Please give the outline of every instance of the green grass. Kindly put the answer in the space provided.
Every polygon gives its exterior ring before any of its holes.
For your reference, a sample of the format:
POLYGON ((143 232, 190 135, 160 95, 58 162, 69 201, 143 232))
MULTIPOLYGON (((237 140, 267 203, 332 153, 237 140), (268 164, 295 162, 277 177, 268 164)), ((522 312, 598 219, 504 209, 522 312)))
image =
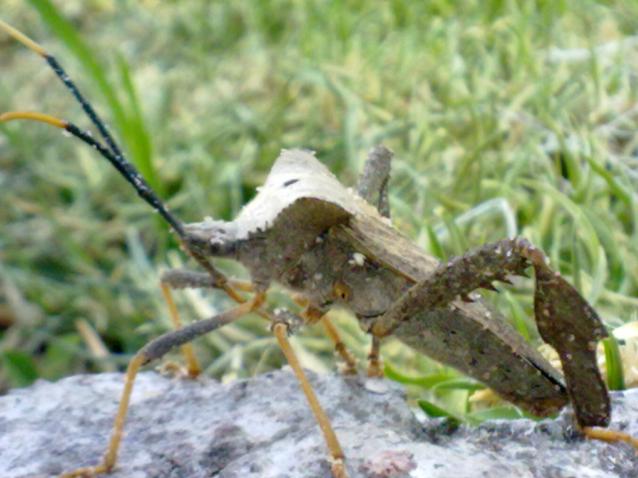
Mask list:
MULTIPOLYGON (((208 216, 230 219, 253 195, 282 147, 310 147, 344 182, 352 185, 369 148, 382 140, 397 154, 390 191, 394 223, 432 254, 444 258, 517 232, 545 249, 553 264, 585 294, 612 329, 638 317, 638 170, 636 124, 638 5, 631 1, 463 2, 462 8, 452 1, 228 2, 148 2, 6 0, 1 16, 52 51, 111 125, 132 159, 180 217, 189 222, 208 216)), ((51 380, 73 373, 121 368, 135 350, 170 326, 157 284, 159 271, 187 262, 161 222, 109 166, 85 147, 40 124, 14 123, 0 127, 0 388, 25 385, 40 376, 51 380), (105 358, 93 357, 75 325, 83 320, 92 326, 111 353, 105 358)), ((40 59, 5 36, 0 36, 0 110, 38 110, 88 125, 75 103, 40 59)), ((196 350, 212 375, 226 379, 249 376, 281 365, 284 360, 260 319, 250 317, 198 341, 196 350)), ((389 340, 383 353, 396 378, 407 383, 418 398, 462 418, 473 383, 389 340)), ((531 321, 531 282, 524 281, 493 298, 521 332, 535 341, 536 333, 531 321)), ((331 347, 320 331, 307 328, 293 339, 305 366, 322 372, 334 368, 331 347)), ((202 317, 229 305, 219 294, 184 293, 178 296, 184 317, 202 317)), ((346 341, 364 361, 367 340, 350 317, 338 317, 346 341)), ((227 271, 242 274, 232 263, 222 264, 227 271)), ((610 372, 620 385, 617 362, 610 372)), ((606 356, 619 357, 611 347, 606 356)))

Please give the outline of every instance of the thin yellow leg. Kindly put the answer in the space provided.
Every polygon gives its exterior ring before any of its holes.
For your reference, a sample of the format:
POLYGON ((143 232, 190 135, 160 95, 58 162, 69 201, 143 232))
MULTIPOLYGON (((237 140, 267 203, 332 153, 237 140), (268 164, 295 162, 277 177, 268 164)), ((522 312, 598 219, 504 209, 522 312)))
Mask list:
POLYGON ((254 292, 254 288, 252 283, 250 281, 246 281, 237 279, 230 278, 229 280, 228 278, 228 285, 233 288, 240 291, 245 292, 254 292))
POLYGON ((383 369, 380 357, 380 353, 381 339, 373 334, 372 336, 372 343, 369 355, 368 356, 368 366, 367 375, 370 377, 383 377, 384 375, 383 369))
POLYGON ((341 446, 328 418, 320 404, 287 338, 287 326, 282 323, 278 323, 273 326, 273 331, 280 346, 289 364, 293 370, 307 399, 309 405, 324 436, 324 438, 330 453, 332 472, 335 478, 348 478, 344 463, 344 455, 341 446))
POLYGON ((136 376, 141 366, 162 356, 174 346, 182 344, 184 340, 192 340, 197 337, 231 322, 260 306, 264 300, 264 294, 257 294, 252 300, 242 304, 235 308, 218 315, 210 319, 206 319, 189 325, 178 331, 169 332, 149 343, 133 357, 127 369, 124 387, 117 412, 107 450, 100 464, 92 467, 84 467, 62 475, 61 478, 73 478, 90 477, 111 471, 115 465, 122 438, 125 421, 136 376), (192 333, 184 336, 184 331, 192 333), (206 326, 203 330, 201 324, 206 326))
POLYGON ((121 440, 126 416, 133 388, 135 378, 140 368, 146 362, 146 357, 141 354, 137 354, 130 362, 127 370, 125 384, 114 423, 113 429, 107 450, 100 464, 96 466, 81 468, 68 473, 63 474, 60 478, 78 478, 90 476, 94 476, 98 474, 110 472, 115 464, 121 440))
POLYGON ((322 313, 314 307, 308 305, 308 301, 300 297, 293 297, 293 300, 300 306, 305 307, 302 313, 300 314, 306 323, 311 324, 322 323, 327 334, 334 344, 335 350, 345 363, 342 373, 346 375, 351 375, 356 374, 356 360, 348 350, 341 339, 338 331, 327 315, 322 313))
MULTIPOLYGON (((188 343, 181 346, 181 351, 186 363, 188 374, 191 377, 195 378, 201 373, 202 369, 195 355, 193 347, 191 343, 188 343)), ((162 282, 161 285, 162 294, 167 304, 172 323, 176 330, 182 327, 182 326, 178 311, 168 284, 162 282)))
POLYGON ((614 430, 590 427, 582 427, 581 430, 585 436, 591 439, 599 440, 611 443, 622 441, 631 445, 635 448, 638 454, 638 439, 626 433, 614 430))
POLYGON ((223 287, 222 285, 222 290, 234 301, 241 304, 242 303, 246 302, 246 299, 245 299, 240 295, 231 287, 227 284, 226 283, 223 287))
POLYGON ((356 360, 348 350, 342 341, 336 328, 334 325, 325 314, 321 320, 327 334, 333 342, 335 347, 335 350, 344 362, 345 366, 341 372, 347 375, 352 375, 357 373, 356 360))

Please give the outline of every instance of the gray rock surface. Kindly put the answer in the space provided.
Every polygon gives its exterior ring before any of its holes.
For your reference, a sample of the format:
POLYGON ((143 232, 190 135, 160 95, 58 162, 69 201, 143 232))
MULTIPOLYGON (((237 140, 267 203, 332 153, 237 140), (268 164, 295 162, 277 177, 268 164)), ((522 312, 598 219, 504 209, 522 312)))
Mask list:
MULTIPOLYGON (((112 478, 208 477, 235 478, 331 477, 324 443, 291 371, 284 370, 224 385, 208 379, 193 381, 166 378, 150 371, 141 374, 136 384, 119 461, 112 478)), ((629 445, 585 441, 574 432, 568 411, 554 420, 535 422, 527 420, 489 422, 479 427, 452 429, 439 419, 420 423, 406 404, 399 386, 386 381, 314 375, 310 377, 321 401, 331 418, 343 445, 351 478, 428 477, 605 478, 638 476, 638 457, 629 445)), ((15 390, 0 399, 0 476, 4 478, 49 477, 77 467, 94 464, 103 454, 122 386, 122 374, 73 376, 55 383, 39 382, 27 389, 15 390)), ((614 427, 638 435, 638 389, 613 395, 614 427)))

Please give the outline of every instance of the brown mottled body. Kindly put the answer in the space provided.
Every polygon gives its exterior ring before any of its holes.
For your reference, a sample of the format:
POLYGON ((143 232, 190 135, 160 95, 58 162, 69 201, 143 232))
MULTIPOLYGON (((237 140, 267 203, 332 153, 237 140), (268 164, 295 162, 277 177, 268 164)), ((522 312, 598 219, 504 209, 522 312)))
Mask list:
MULTIPOLYGON (((204 255, 223 255, 237 259, 248 268, 255 283, 265 290, 271 282, 278 282, 304 297, 311 307, 323 312, 334 306, 346 307, 355 314, 365 329, 378 339, 392 334, 408 345, 483 382, 507 400, 537 415, 553 414, 567 403, 569 395, 575 403, 578 422, 583 426, 605 425, 609 419, 609 400, 590 345, 605 336, 604 327, 594 311, 570 285, 547 267, 542 254, 524 239, 512 239, 489 245, 443 264, 428 256, 398 231, 371 205, 342 186, 331 173, 308 152, 293 149, 282 153, 260 193, 235 221, 229 223, 211 222, 188 225, 187 229, 204 255), (480 300, 468 301, 469 293, 480 288, 492 289, 493 281, 507 281, 510 275, 523 275, 530 266, 534 268, 537 280, 536 317, 542 337, 557 349, 563 361, 567 381, 499 315, 480 300), (275 211, 269 210, 265 201, 277 197, 275 211), (260 217, 251 216, 250 211, 259 211, 260 217)), ((369 199, 381 205, 382 192, 363 187, 369 199)), ((386 181, 377 181, 377 187, 385 188, 386 181)))
MULTIPOLYGON (((405 303, 412 300, 410 290, 420 280, 429 278, 443 289, 448 289, 448 284, 435 274, 437 262, 420 251, 412 259, 410 268, 404 273, 384 261, 385 257, 374 257, 368 248, 358 248, 353 245, 351 224, 337 227, 323 237, 322 242, 303 256, 290 276, 283 277, 285 285, 302 292, 319 307, 338 305, 345 306, 355 313, 365 329, 380 337, 392 334, 416 350, 444 363, 452 366, 484 383, 508 400, 537 415, 549 415, 563 407, 568 399, 560 374, 495 312, 479 301, 472 303, 456 300, 457 293, 451 294, 451 299, 402 312, 395 306, 401 298, 405 303), (351 292, 347 298, 336 297, 332 291, 334 282, 344 284, 351 292), (366 251, 364 266, 359 266, 350 259, 354 254, 366 251)), ((367 246, 372 246, 373 236, 367 235, 367 246)), ((382 222, 375 225, 380 228, 390 227, 382 222)), ((411 243, 402 237, 398 242, 406 241, 406 246, 411 243)))

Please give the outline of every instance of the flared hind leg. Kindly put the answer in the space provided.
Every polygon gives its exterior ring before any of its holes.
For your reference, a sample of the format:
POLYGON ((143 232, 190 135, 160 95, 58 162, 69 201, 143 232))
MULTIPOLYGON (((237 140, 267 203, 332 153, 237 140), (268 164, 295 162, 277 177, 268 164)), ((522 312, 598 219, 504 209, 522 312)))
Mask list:
MULTIPOLYGON (((356 186, 357 192, 360 196, 377 209, 382 216, 390 218, 390 210, 388 194, 388 184, 390 179, 391 165, 393 157, 393 152, 383 145, 377 145, 370 150, 363 169, 356 186)), ((367 375, 370 377, 383 377, 383 370, 380 355, 381 338, 373 334, 370 350, 368 356, 367 375)))
MULTIPOLYGON (((596 312, 566 280, 548 267, 543 253, 523 238, 514 238, 487 245, 442 264, 427 278, 413 286, 373 327, 371 333, 380 336, 387 335, 403 321, 408 320, 419 311, 445 308, 458 299, 471 300, 470 293, 479 288, 493 289, 492 281, 508 281, 508 275, 525 275, 525 270, 532 265, 535 272, 535 288, 534 303, 535 319, 542 338, 556 349, 560 357, 568 391, 578 425, 588 436, 595 437, 589 430, 593 427, 608 425, 610 418, 610 405, 608 393, 597 366, 596 357, 596 346, 599 340, 607 336, 606 330, 596 312)), ((618 440, 631 442, 630 437, 621 438, 624 434, 615 431, 618 440)))
POLYGON ((388 185, 390 177, 392 159, 393 155, 392 151, 382 145, 377 145, 370 150, 363 169, 356 186, 357 194, 377 209, 382 216, 390 218, 390 210, 388 194, 388 185))

